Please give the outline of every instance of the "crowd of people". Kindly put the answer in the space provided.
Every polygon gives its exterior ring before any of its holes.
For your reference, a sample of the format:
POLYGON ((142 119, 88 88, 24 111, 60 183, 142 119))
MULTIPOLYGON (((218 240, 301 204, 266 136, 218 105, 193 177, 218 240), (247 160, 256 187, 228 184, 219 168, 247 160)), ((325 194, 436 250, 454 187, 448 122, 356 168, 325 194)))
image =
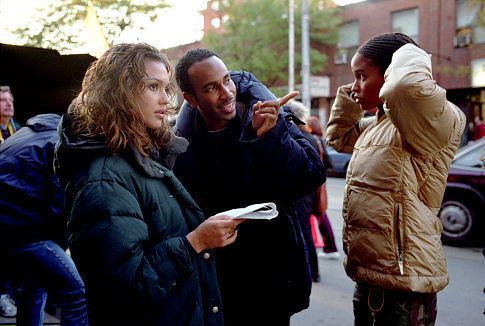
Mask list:
MULTIPOLYGON (((309 109, 293 99, 299 92, 292 92, 278 99, 253 75, 244 71, 229 71, 218 53, 205 49, 189 50, 174 67, 161 51, 145 43, 114 45, 87 69, 80 92, 64 115, 44 114, 31 118, 22 129, 13 122, 13 97, 8 87, 1 86, 0 205, 0 260, 10 262, 0 273, 1 282, 14 281, 20 283, 16 313, 18 325, 41 325, 47 298, 61 307, 61 325, 289 325, 291 315, 308 308, 312 283, 320 281, 317 257, 336 258, 340 257, 327 213, 326 169, 332 164, 326 154, 324 134, 318 117, 309 117, 309 109), (278 217, 269 220, 233 219, 227 211, 269 201, 277 205, 278 217), (325 242, 324 250, 317 254, 310 227, 314 215, 325 242), (172 124, 177 86, 185 100, 172 124)), ((358 49, 351 62, 355 82, 339 87, 327 127, 326 142, 337 150, 353 154, 348 168, 343 206, 343 245, 345 271, 356 283, 354 298, 355 325, 433 325, 436 318, 436 294, 450 282, 440 236, 441 226, 437 215, 446 182, 447 172, 465 127, 465 115, 446 99, 446 92, 432 80, 430 56, 405 34, 389 33, 371 38, 358 49), (364 116, 364 111, 378 108, 374 116, 364 116)), ((0 293, 7 303, 5 312, 13 306, 10 294, 0 293)))

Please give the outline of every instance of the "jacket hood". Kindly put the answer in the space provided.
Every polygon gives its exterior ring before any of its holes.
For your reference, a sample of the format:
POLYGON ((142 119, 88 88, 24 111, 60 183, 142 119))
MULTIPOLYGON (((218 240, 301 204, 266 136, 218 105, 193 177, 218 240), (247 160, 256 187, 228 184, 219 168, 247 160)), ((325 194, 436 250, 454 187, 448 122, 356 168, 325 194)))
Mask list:
POLYGON ((96 156, 107 154, 106 153, 107 144, 103 138, 97 138, 89 137, 87 133, 80 133, 74 134, 75 127, 73 115, 68 113, 62 116, 58 129, 58 139, 55 147, 54 158, 54 170, 59 179, 61 185, 65 186, 68 177, 72 175, 79 167, 84 166, 96 156))
POLYGON ((26 125, 31 129, 36 132, 52 130, 56 130, 61 119, 61 116, 60 116, 56 114, 41 114, 28 119, 26 125))
POLYGON ((160 150, 158 162, 166 167, 172 171, 176 159, 178 155, 184 153, 187 149, 189 142, 188 140, 182 137, 179 137, 173 134, 172 133, 172 138, 170 144, 168 144, 166 148, 160 150))
MULTIPOLYGON (((54 165, 55 172, 59 179, 61 185, 65 186, 68 178, 81 167, 86 165, 95 158, 107 154, 107 145, 104 137, 90 137, 87 132, 74 134, 75 126, 75 122, 72 114, 67 114, 62 117, 58 130, 58 140, 55 148, 54 165)), ((173 135, 172 141, 167 147, 160 150, 158 161, 167 168, 171 169, 177 156, 185 151, 188 145, 188 141, 186 139, 179 137, 173 135)), ((145 166, 147 162, 140 164, 145 161, 132 143, 128 143, 125 151, 122 155, 130 157, 135 160, 135 165, 145 166)))

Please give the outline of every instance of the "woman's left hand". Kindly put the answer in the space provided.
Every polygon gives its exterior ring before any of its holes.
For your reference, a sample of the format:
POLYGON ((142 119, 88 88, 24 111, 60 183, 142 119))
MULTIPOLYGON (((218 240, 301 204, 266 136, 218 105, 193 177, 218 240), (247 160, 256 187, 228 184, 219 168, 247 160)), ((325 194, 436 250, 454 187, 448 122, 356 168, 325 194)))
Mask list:
POLYGON ((202 223, 193 231, 186 236, 189 242, 197 253, 199 253, 203 250, 226 246, 234 242, 237 236, 237 232, 236 227, 246 219, 233 219, 227 215, 216 215, 209 218, 202 223))

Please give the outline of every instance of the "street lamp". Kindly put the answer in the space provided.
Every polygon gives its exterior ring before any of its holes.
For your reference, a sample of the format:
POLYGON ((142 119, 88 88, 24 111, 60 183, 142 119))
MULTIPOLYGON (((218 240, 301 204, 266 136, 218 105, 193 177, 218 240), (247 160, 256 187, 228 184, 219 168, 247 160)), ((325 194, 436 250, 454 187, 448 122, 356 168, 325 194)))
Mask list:
POLYGON ((302 0, 302 63, 302 68, 301 72, 302 78, 302 88, 301 92, 302 102, 307 108, 311 108, 310 97, 310 68, 309 45, 309 17, 307 0, 302 0))
POLYGON ((290 92, 294 91, 295 87, 294 74, 294 48, 295 44, 294 39, 294 0, 289 0, 289 33, 288 37, 289 41, 289 70, 288 91, 290 92))

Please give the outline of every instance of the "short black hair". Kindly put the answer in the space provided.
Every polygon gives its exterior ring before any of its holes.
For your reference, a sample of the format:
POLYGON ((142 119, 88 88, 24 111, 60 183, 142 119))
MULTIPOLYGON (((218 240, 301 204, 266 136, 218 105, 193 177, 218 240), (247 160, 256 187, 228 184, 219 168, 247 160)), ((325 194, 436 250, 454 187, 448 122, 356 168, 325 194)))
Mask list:
POLYGON ((217 53, 206 49, 199 48, 197 49, 190 50, 183 55, 177 63, 175 67, 175 75, 176 81, 178 85, 182 92, 188 93, 194 95, 195 93, 189 79, 188 72, 189 68, 194 64, 198 62, 202 61, 213 56, 220 58, 217 53))
POLYGON ((406 44, 410 43, 415 45, 419 47, 417 43, 413 39, 406 35, 401 33, 385 33, 369 39, 356 51, 365 57, 372 60, 375 64, 381 68, 382 74, 387 69, 391 62, 393 53, 401 47, 406 44))

